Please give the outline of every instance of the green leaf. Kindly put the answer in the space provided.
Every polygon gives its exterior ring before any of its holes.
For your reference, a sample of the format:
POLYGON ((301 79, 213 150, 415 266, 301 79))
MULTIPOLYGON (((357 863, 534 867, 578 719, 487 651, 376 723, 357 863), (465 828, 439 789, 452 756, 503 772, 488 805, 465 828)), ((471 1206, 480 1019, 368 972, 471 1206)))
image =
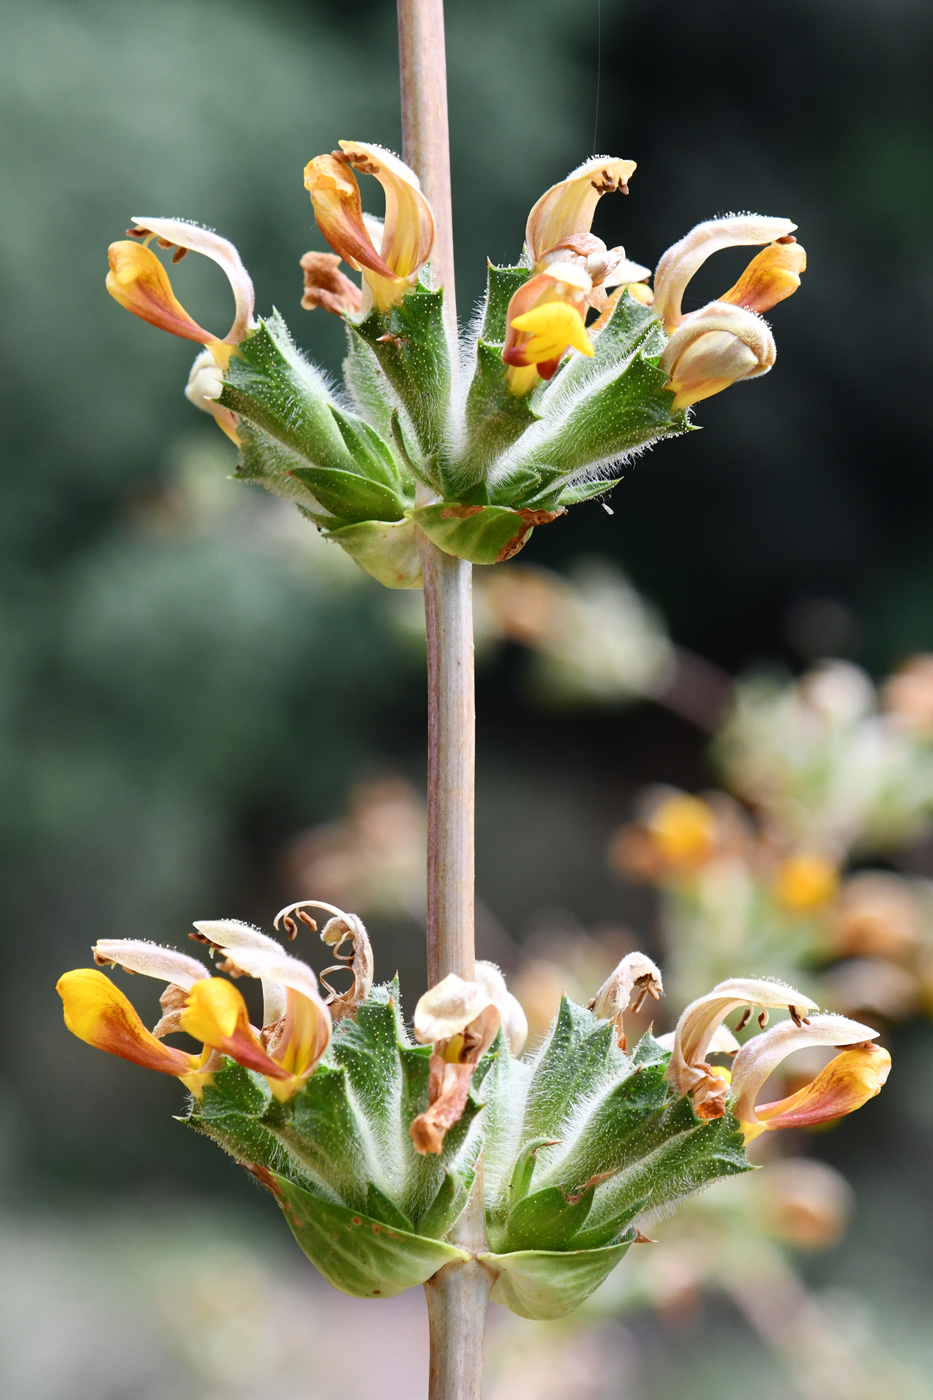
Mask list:
POLYGON ((408 481, 403 483, 397 463, 389 446, 365 420, 343 414, 335 406, 331 411, 350 454, 361 473, 373 482, 381 482, 395 493, 414 496, 414 482, 408 481))
POLYGON ((348 352, 343 364, 343 375, 345 384, 360 415, 387 441, 391 439, 391 418, 396 409, 396 399, 384 371, 369 346, 357 335, 353 326, 347 323, 348 352))
POLYGON ((308 462, 324 467, 353 470, 354 463, 331 411, 332 402, 322 376, 297 351, 281 318, 275 313, 270 319, 260 321, 259 328, 239 344, 224 377, 224 389, 219 402, 260 428, 277 442, 297 453, 308 462))
POLYGON ((507 376, 508 367, 502 360, 501 347, 479 339, 476 348, 476 366, 466 399, 466 435, 463 450, 445 473, 445 485, 449 493, 466 490, 473 482, 484 479, 490 463, 519 439, 525 431, 540 419, 532 408, 529 395, 518 397, 509 391, 507 376))
POLYGON ((528 1097, 523 1133, 525 1139, 538 1139, 542 1137, 563 1138, 567 1122, 576 1111, 576 1105, 607 1089, 628 1072, 629 1063, 615 1042, 613 1026, 607 1021, 598 1020, 592 1013, 564 996, 550 1036, 536 1060, 528 1097))
POLYGON ((484 479, 488 465, 519 438, 538 418, 530 403, 530 396, 517 397, 508 391, 507 368, 501 357, 506 334, 508 305, 514 294, 531 275, 527 267, 496 267, 489 263, 486 301, 481 331, 476 343, 476 365, 466 399, 466 438, 463 450, 445 472, 445 494, 463 496, 474 483, 484 479))
POLYGON ((561 1187, 551 1187, 539 1190, 521 1200, 509 1214, 506 1225, 508 1246, 511 1250, 539 1249, 560 1250, 567 1248, 586 1220, 593 1203, 595 1185, 578 1197, 569 1196, 561 1187))
POLYGON ((379 1222, 404 1231, 413 1232, 413 1224, 403 1212, 386 1196, 371 1181, 368 1185, 366 1208, 367 1214, 379 1222))
POLYGON ((392 588, 413 589, 422 587, 421 564, 413 523, 408 518, 395 522, 367 521, 328 531, 327 538, 336 542, 352 557, 361 568, 385 586, 392 588))
POLYGON ((446 1173, 436 1196, 419 1221, 419 1234, 442 1239, 448 1232, 465 1207, 475 1175, 473 1170, 458 1173, 450 1171, 446 1173))
POLYGON ((558 503, 565 508, 606 494, 620 484, 621 478, 599 479, 592 481, 568 485, 561 490, 558 499, 558 503))
POLYGON ((292 474, 310 490, 318 501, 340 519, 349 523, 361 523, 365 521, 397 521, 403 518, 403 505, 395 491, 378 481, 374 481, 350 471, 318 466, 295 467, 292 474))
POLYGON ((642 1213, 647 1203, 643 1197, 617 1215, 606 1218, 600 1224, 594 1225, 589 1222, 574 1238, 572 1246, 576 1249, 595 1249, 620 1242, 620 1237, 636 1216, 642 1213))
POLYGON ((612 1216, 639 1210, 653 1212, 673 1204, 713 1181, 752 1170, 745 1153, 744 1137, 737 1121, 731 1114, 705 1123, 698 1119, 689 1100, 682 1099, 672 1103, 658 1122, 653 1125, 644 1152, 640 1152, 599 1191, 589 1225, 599 1225, 612 1216))
POLYGON ((530 1319, 553 1319, 567 1315, 595 1291, 626 1253, 633 1240, 627 1240, 619 1244, 605 1248, 574 1251, 529 1250, 499 1254, 486 1254, 477 1256, 499 1275, 490 1296, 518 1315, 530 1319))
POLYGON ((548 523, 562 512, 517 511, 506 508, 443 502, 409 511, 409 515, 436 545, 449 554, 469 560, 476 564, 492 564, 512 558, 524 545, 536 525, 548 523))
POLYGON ((295 470, 305 465, 305 460, 241 418, 238 430, 240 441, 240 455, 235 475, 236 479, 260 485, 271 493, 298 506, 312 521, 321 526, 339 524, 337 518, 326 510, 308 486, 295 475, 295 470))
POLYGON ((487 265, 487 292, 481 332, 482 339, 489 343, 504 345, 507 328, 507 312, 512 296, 531 276, 531 268, 522 266, 495 266, 490 261, 487 265))
POLYGON ((373 989, 370 999, 358 1008, 355 1017, 339 1021, 333 1039, 334 1060, 346 1071, 353 1099, 366 1123, 370 1148, 367 1169, 369 1176, 420 1230, 421 1220, 436 1199, 448 1170, 463 1180, 471 1176, 480 1144, 479 1138, 469 1141, 470 1129, 481 1106, 472 1092, 460 1122, 446 1135, 441 1154, 424 1156, 415 1151, 409 1132, 411 1121, 428 1107, 429 1046, 410 1047, 399 1013, 397 984, 373 989))
POLYGON ((263 1120, 326 1194, 335 1194, 349 1206, 362 1209, 367 1203, 368 1188, 372 1173, 365 1121, 359 1113, 348 1091, 347 1075, 343 1068, 321 1065, 298 1093, 283 1104, 271 1103, 263 1120))
POLYGON ((432 292, 420 286, 407 293, 385 316, 374 310, 353 328, 371 350, 410 417, 421 444, 422 455, 428 456, 441 450, 446 440, 451 388, 450 356, 443 310, 443 291, 432 292))
POLYGON ((539 1148, 556 1144, 557 1140, 550 1137, 542 1137, 533 1140, 525 1145, 519 1155, 512 1173, 509 1188, 509 1206, 511 1212, 528 1193, 534 1173, 536 1155, 539 1148))
POLYGON ((669 1094, 662 1065, 629 1069, 622 1080, 602 1090, 592 1089, 586 1099, 575 1093, 572 1131, 564 1130, 565 1143, 547 1154, 548 1160, 542 1163, 538 1181, 539 1186, 556 1185, 569 1189, 595 1175, 615 1171, 650 1152, 670 1135, 673 1126, 664 1113, 669 1094))
POLYGON ((205 1087, 202 1097, 193 1099, 187 1117, 181 1120, 185 1125, 210 1138, 244 1166, 280 1172, 308 1186, 315 1185, 302 1165, 262 1120, 273 1099, 265 1078, 226 1059, 224 1067, 213 1075, 213 1082, 205 1087))
POLYGON ((334 1287, 351 1296, 369 1298, 395 1296, 409 1288, 423 1283, 446 1264, 471 1258, 469 1254, 448 1244, 403 1230, 319 1197, 273 1173, 271 1188, 302 1251, 334 1287))

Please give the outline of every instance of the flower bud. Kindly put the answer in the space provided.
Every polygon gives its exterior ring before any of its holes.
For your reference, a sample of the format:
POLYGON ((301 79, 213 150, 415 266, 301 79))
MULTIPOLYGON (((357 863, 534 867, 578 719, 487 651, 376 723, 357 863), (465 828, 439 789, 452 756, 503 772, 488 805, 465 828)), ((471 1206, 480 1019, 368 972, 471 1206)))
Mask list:
POLYGON ((761 318, 742 308, 723 302, 714 302, 683 319, 671 336, 660 363, 670 376, 668 386, 675 394, 673 410, 682 409, 722 391, 738 380, 755 377, 769 371, 776 359, 776 347, 770 329, 761 318))
POLYGON ((237 446, 241 445, 237 429, 239 420, 236 414, 217 402, 223 391, 223 376, 212 350, 205 349, 196 358, 191 369, 184 394, 193 405, 214 417, 221 429, 237 446))
POLYGON ((626 1049, 623 1016, 634 1001, 633 1011, 637 1013, 648 995, 656 1002, 664 992, 660 971, 652 960, 640 952, 632 952, 625 956, 606 980, 590 1003, 589 1008, 598 1018, 613 1021, 616 1025, 620 1047, 626 1049))

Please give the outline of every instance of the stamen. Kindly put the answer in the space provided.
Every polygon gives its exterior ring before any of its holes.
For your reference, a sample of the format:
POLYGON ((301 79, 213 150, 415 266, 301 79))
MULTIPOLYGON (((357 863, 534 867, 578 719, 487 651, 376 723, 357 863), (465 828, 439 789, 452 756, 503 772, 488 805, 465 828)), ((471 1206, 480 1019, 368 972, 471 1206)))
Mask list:
POLYGON ((752 1009, 749 1005, 743 1013, 741 1018, 735 1028, 735 1032, 736 1034, 742 1031, 747 1025, 752 1013, 752 1009))
POLYGON ((757 1018, 759 1026, 762 1030, 767 1026, 769 1017, 768 1009, 762 1009, 757 1018))
POLYGON ((317 931, 317 924, 313 918, 305 912, 305 906, 311 906, 325 910, 335 916, 344 920, 349 924, 349 918, 344 911, 326 902, 312 899, 298 901, 280 910, 273 922, 273 927, 279 931, 279 920, 291 941, 295 940, 298 930, 297 925, 291 915, 297 912, 297 917, 313 931, 317 931))
POLYGON ((190 250, 184 247, 178 247, 175 252, 172 258, 172 263, 175 264, 179 263, 187 255, 190 250))
POLYGON ((799 1028, 802 1024, 802 1018, 798 1013, 796 1007, 789 1004, 788 1009, 790 1016, 794 1023, 799 1028))

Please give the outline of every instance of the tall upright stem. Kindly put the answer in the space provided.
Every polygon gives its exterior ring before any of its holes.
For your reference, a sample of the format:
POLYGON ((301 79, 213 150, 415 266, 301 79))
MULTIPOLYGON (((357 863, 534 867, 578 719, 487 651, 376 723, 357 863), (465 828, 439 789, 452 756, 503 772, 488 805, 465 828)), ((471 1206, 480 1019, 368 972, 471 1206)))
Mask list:
MULTIPOLYGON (((429 718, 427 919, 429 983, 435 984, 451 972, 470 980, 474 973, 474 832, 475 724, 471 565, 442 552, 420 535, 427 638, 429 718)), ((397 0, 398 11, 404 156, 419 176, 437 222, 432 262, 435 285, 443 287, 446 319, 456 368, 456 329, 443 0, 397 0)), ((445 1267, 426 1283, 430 1338, 429 1400, 481 1400, 484 1325, 493 1276, 474 1258, 445 1267)), ((454 1243, 476 1255, 487 1248, 480 1160, 470 1200, 451 1235, 454 1243)))
MULTIPOLYGON (((428 658, 429 723, 427 920, 429 980, 432 984, 452 972, 471 979, 474 968, 474 797, 475 731, 471 564, 446 555, 421 535, 419 542, 423 569, 428 658)), ((418 174, 436 218, 436 239, 432 260, 435 284, 444 287, 444 303, 456 326, 454 288, 443 0, 397 0, 400 56, 404 157, 418 174)))
POLYGON ((435 284, 444 288, 448 326, 455 330, 456 318, 445 47, 443 0, 397 0, 400 59, 401 96, 404 158, 420 177, 424 193, 435 215, 436 235, 432 258, 435 284))
POLYGON ((429 706, 427 916, 429 984, 433 985, 451 972, 470 980, 474 974, 474 816, 475 718, 471 564, 441 552, 424 537, 421 546, 427 642, 427 671, 429 706))

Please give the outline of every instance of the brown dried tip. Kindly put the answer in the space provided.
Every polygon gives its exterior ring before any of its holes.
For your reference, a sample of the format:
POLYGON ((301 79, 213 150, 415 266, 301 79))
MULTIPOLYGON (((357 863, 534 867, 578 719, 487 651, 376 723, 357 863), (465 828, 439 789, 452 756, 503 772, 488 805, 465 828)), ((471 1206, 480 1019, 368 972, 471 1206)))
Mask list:
POLYGON ((371 944, 363 922, 355 915, 333 917, 326 925, 321 934, 322 941, 332 947, 338 963, 322 972, 319 980, 329 994, 325 1000, 334 1023, 354 1013, 357 1007, 368 997, 373 983, 374 963, 371 944), (349 970, 353 978, 350 988, 339 994, 326 979, 331 972, 349 970), (342 951, 348 940, 352 944, 349 952, 342 951))
POLYGON ((429 1086, 429 1108, 411 1123, 410 1134, 416 1151, 422 1155, 438 1154, 441 1150, 446 1132, 460 1120, 467 1102, 473 1068, 473 1063, 449 1063, 432 1053, 430 1061, 429 1086))
POLYGON ((188 1002, 188 991, 176 984, 169 984, 159 998, 163 1015, 153 1029, 152 1033, 156 1039, 161 1039, 168 1035, 181 1030, 180 1020, 181 1014, 188 1002))
POLYGON ((243 1162, 242 1164, 248 1172, 252 1175, 268 1190, 275 1195, 281 1195, 281 1190, 269 1169, 259 1163, 243 1162))
POLYGON ((333 314, 344 315, 359 313, 362 305, 362 294, 360 288, 339 269, 340 257, 335 254, 309 251, 299 260, 304 274, 304 292, 301 303, 303 308, 310 310, 320 307, 333 314))

